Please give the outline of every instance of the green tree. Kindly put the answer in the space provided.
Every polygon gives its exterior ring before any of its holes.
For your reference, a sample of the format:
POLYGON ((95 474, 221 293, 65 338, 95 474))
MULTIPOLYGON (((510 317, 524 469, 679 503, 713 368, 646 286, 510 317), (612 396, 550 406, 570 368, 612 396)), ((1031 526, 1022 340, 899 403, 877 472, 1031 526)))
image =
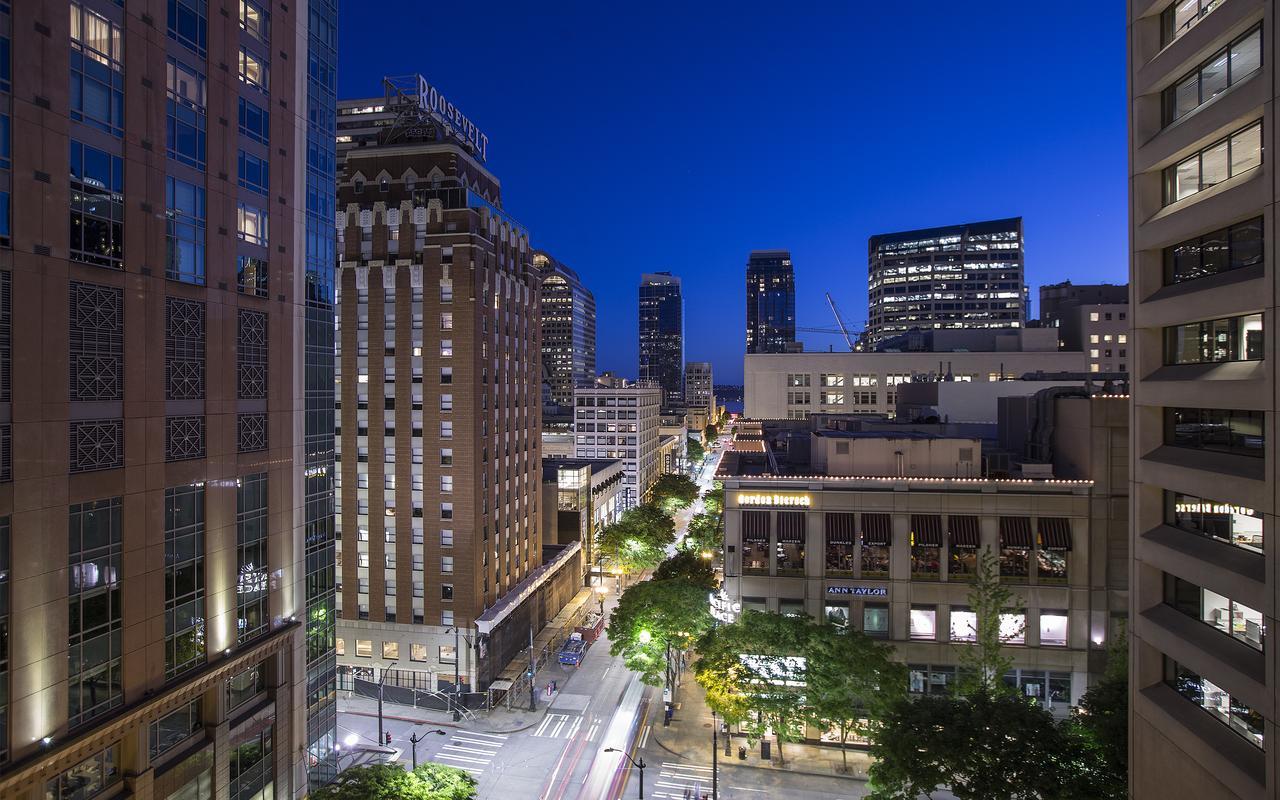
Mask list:
POLYGON ((990 549, 984 548, 978 556, 974 580, 968 592, 969 606, 975 617, 976 627, 974 643, 959 645, 958 659, 962 668, 961 691, 965 693, 987 692, 994 693, 1008 690, 1002 679, 1012 665, 1012 659, 1004 648, 1007 642, 1023 632, 1018 630, 1001 631, 1001 614, 1025 612, 1018 597, 1000 581, 998 559, 990 549))
POLYGON ((697 439, 689 436, 686 444, 688 457, 691 463, 700 463, 705 457, 705 449, 701 442, 697 439))
POLYGON ((719 431, 717 425, 709 422, 706 427, 704 432, 708 441, 714 441, 719 435, 719 431))
POLYGON ((680 550, 676 554, 660 563, 652 575, 652 580, 659 581, 674 579, 684 580, 708 591, 716 589, 717 584, 715 572, 710 558, 704 558, 700 552, 689 550, 680 550))
POLYGON ((782 743, 801 741, 807 712, 801 704, 806 680, 805 652, 812 623, 804 617, 748 610, 736 623, 714 627, 700 642, 701 657, 695 666, 695 676, 705 691, 708 705, 732 725, 745 723, 750 737, 758 739, 771 729, 777 742, 779 761, 785 761, 782 743))
POLYGON ((611 615, 608 627, 611 655, 622 655, 627 668, 637 673, 645 684, 660 686, 669 678, 674 654, 691 648, 711 627, 707 587, 681 578, 643 581, 629 588, 623 593, 611 615))
POLYGON ((667 514, 671 514, 692 504, 698 498, 698 488, 696 483, 688 476, 671 473, 667 473, 660 476, 652 488, 651 502, 667 514))
POLYGON ((850 738, 868 736, 873 723, 884 716, 892 705, 906 694, 907 677, 905 666, 891 660, 893 647, 875 641, 859 631, 845 631, 831 624, 819 624, 811 629, 805 654, 807 667, 806 676, 807 717, 809 722, 820 729, 833 730, 839 735, 844 771, 848 771, 846 746, 850 738))
POLYGON ((1122 629, 1112 640, 1104 673, 1101 679, 1082 696, 1071 722, 1087 740, 1083 746, 1095 756, 1099 764, 1096 785, 1092 787, 1093 794, 1101 800, 1121 799, 1127 797, 1128 749, 1128 658, 1127 635, 1122 629))
POLYGON ((874 760, 869 770, 872 800, 915 800, 922 795, 930 797, 943 786, 960 800, 1045 800, 1074 797, 1065 791, 1064 774, 1075 749, 1065 729, 1054 721, 1050 713, 1015 693, 977 690, 968 695, 938 695, 898 700, 889 707, 884 718, 874 727, 870 752, 874 760))
POLYGON ((378 764, 353 766, 341 772, 335 781, 310 793, 311 800, 472 800, 476 795, 476 780, 463 770, 438 763, 428 762, 409 772, 398 764, 378 764))
POLYGON ((600 530, 597 534, 597 549, 607 568, 620 570, 623 574, 633 574, 656 567, 667 555, 666 549, 675 543, 675 525, 670 517, 652 505, 643 505, 627 511, 619 521, 600 530))
POLYGON ((688 525, 685 534, 680 543, 680 549, 700 554, 704 552, 710 552, 714 555, 719 553, 723 547, 723 541, 720 524, 720 516, 707 513, 693 515, 688 525))
POLYGON ((704 493, 703 497, 704 503, 704 512, 713 515, 718 516, 723 513, 724 505, 724 488, 722 483, 716 482, 711 489, 704 493))

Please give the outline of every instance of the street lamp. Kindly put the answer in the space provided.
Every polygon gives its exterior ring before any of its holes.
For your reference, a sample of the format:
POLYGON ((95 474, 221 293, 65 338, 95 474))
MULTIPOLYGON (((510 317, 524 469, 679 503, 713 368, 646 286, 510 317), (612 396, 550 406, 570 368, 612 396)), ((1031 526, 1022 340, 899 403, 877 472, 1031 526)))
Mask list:
MULTIPOLYGON (((460 702, 460 629, 455 624, 452 628, 455 638, 455 680, 452 694, 453 702, 453 710, 452 719, 456 722, 461 719, 460 702)), ((446 629, 446 635, 450 632, 446 629)))
POLYGON ((716 711, 712 709, 712 730, 713 734, 712 761, 712 800, 718 800, 718 744, 717 740, 718 734, 718 724, 716 711))
POLYGON ((415 731, 409 738, 412 746, 412 769, 416 770, 418 764, 417 759, 417 744, 424 740, 425 735, 431 734, 446 735, 446 731, 439 729, 425 731, 423 735, 417 735, 415 731))
POLYGON ((603 752, 616 752, 621 754, 638 770, 639 780, 639 800, 643 800, 644 796, 644 770, 646 766, 642 756, 637 763, 628 753, 620 749, 610 747, 605 748, 603 752))
POLYGON ((378 745, 383 746, 385 741, 384 736, 383 695, 383 687, 386 675, 390 667, 395 665, 396 661, 392 661, 381 668, 378 685, 378 745))
POLYGON ((602 585, 596 585, 595 590, 598 596, 601 617, 603 618, 604 614, 604 599, 608 591, 607 587, 602 585))

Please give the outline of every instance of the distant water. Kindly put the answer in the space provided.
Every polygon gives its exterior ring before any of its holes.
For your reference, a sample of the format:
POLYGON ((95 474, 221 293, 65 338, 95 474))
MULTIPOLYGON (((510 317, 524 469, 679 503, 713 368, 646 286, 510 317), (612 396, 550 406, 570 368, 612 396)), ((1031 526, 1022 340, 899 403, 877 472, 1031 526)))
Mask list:
POLYGON ((722 403, 725 407, 727 412, 741 414, 743 413, 744 404, 742 400, 738 400, 723 400, 722 403))

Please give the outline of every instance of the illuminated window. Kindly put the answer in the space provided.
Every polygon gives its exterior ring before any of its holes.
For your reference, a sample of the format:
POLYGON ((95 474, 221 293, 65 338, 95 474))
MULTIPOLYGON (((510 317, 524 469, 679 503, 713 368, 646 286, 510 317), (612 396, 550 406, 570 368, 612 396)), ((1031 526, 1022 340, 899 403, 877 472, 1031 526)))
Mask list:
POLYGON ((1165 169, 1164 174, 1164 205, 1168 205, 1186 198, 1263 164, 1262 137, 1262 124, 1260 120, 1206 147, 1199 152, 1165 169))
POLYGON ((394 641, 384 641, 382 644, 382 658, 388 660, 399 660, 399 643, 394 641))
POLYGON ((267 65, 260 59, 242 47, 239 54, 239 77, 242 82, 264 92, 269 91, 267 65))
POLYGON ((268 241, 268 211, 242 203, 237 203, 237 233, 239 238, 248 243, 266 247, 268 241))
POLYGON ((269 33, 269 15, 262 5, 254 0, 240 0, 239 7, 239 18, 241 28, 255 38, 265 43, 268 39, 269 33))
POLYGON ((372 657, 372 640, 362 640, 356 639, 355 654, 359 657, 372 657))

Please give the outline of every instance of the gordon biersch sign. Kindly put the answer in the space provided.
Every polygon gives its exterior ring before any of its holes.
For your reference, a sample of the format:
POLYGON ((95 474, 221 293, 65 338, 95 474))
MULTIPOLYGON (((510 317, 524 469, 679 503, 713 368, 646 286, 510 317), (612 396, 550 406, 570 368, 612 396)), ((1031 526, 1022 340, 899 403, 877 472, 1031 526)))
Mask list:
POLYGON ((477 156, 483 161, 487 159, 487 147, 488 137, 484 134, 451 102, 422 76, 418 74, 418 101, 421 107, 442 122, 453 135, 471 144, 477 156))

